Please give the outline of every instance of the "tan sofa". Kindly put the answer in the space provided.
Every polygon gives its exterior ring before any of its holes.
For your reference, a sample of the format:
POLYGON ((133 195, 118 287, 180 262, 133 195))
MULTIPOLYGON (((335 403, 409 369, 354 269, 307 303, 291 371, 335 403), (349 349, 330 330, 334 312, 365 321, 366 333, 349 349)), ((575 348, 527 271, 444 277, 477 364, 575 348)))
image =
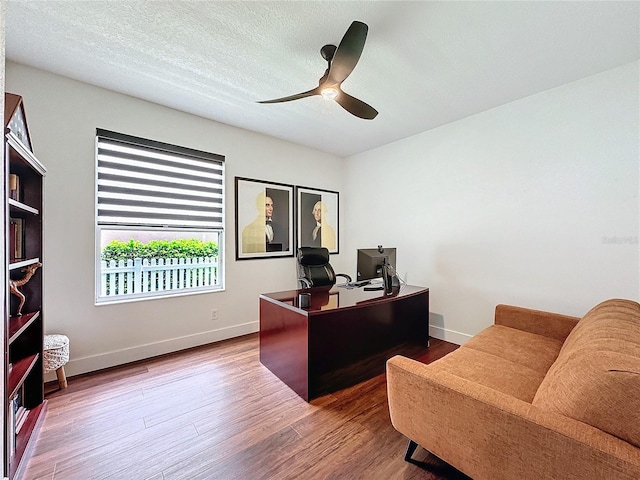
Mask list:
POLYGON ((582 319, 506 305, 496 306, 494 324, 448 355, 428 365, 400 356, 392 357, 387 364, 387 381, 389 408, 393 426, 410 440, 405 458, 409 460, 417 444, 476 480, 525 479, 640 480, 640 303, 613 298, 592 308, 582 319))

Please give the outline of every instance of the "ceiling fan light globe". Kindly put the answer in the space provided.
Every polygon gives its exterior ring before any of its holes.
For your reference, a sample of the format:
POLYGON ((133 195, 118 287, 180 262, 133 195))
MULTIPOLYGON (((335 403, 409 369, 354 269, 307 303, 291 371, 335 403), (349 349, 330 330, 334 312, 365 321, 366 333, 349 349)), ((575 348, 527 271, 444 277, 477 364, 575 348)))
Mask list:
POLYGON ((329 100, 335 100, 339 94, 338 90, 332 87, 322 89, 321 93, 322 97, 329 100))

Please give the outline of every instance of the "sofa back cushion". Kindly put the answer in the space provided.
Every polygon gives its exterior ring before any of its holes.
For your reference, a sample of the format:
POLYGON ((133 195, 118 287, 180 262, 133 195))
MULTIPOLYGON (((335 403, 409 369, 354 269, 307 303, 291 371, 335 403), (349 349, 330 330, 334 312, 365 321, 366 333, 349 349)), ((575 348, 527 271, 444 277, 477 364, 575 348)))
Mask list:
POLYGON ((640 304, 629 300, 613 299, 601 303, 589 311, 578 323, 567 338, 557 358, 540 385, 532 403, 543 409, 553 411, 590 425, 640 447, 640 423, 637 419, 640 411, 640 304))

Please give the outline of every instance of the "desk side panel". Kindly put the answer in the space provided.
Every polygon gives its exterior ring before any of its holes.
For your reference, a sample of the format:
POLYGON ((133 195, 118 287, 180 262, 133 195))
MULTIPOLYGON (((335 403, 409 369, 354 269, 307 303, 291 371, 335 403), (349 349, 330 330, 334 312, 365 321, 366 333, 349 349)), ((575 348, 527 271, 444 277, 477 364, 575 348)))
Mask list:
POLYGON ((276 301, 260 298, 260 362, 305 400, 309 401, 308 382, 308 319, 305 313, 295 311, 276 301))

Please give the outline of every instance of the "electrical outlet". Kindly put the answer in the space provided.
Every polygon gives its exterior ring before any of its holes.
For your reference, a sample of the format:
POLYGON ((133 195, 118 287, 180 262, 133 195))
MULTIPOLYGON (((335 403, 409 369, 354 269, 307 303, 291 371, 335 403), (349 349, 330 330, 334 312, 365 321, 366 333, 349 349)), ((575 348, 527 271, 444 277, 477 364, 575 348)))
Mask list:
POLYGON ((216 309, 212 309, 211 312, 211 320, 213 321, 218 319, 218 310, 216 309))

